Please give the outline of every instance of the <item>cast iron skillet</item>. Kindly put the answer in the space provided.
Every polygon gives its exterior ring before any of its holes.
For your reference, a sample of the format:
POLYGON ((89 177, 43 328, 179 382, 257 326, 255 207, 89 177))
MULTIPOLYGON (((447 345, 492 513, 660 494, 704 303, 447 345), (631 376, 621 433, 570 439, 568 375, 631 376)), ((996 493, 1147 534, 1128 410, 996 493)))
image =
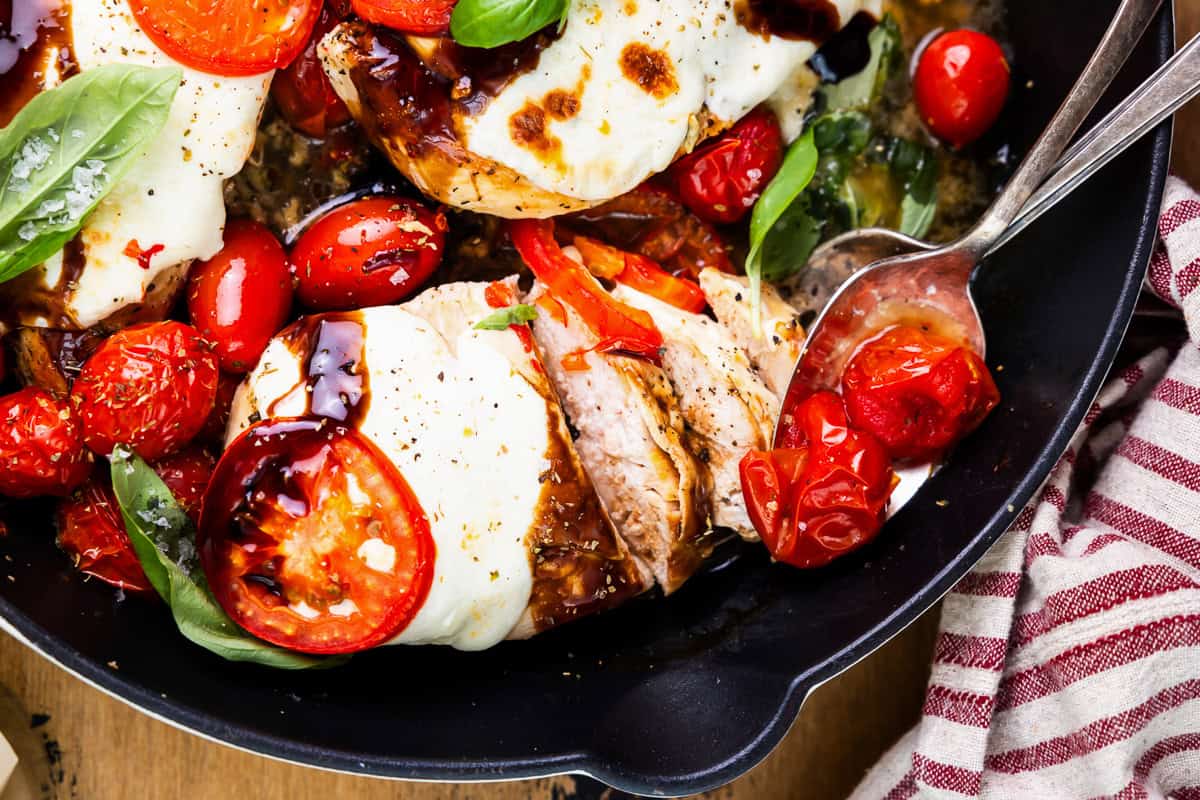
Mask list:
MULTIPOLYGON (((0 611, 9 629, 61 666, 142 710, 213 739, 292 762, 379 776, 446 780, 509 779, 579 771, 631 792, 675 795, 702 791, 728 782, 755 765, 781 740, 809 692, 891 638, 945 593, 994 542, 1046 476, 1097 393, 1127 326, 1153 244, 1156 217, 1168 165, 1170 130, 1166 125, 1003 251, 978 288, 980 302, 1004 403, 870 548, 823 571, 803 573, 770 564, 758 549, 735 554, 667 600, 649 599, 527 642, 509 643, 477 655, 436 648, 393 648, 361 655, 336 671, 295 674, 227 663, 181 639, 160 604, 114 599, 114 592, 95 581, 83 583, 54 548, 47 507, 29 506, 0 550, 0 611)), ((1032 141, 1082 67, 1115 8, 1117 0, 1008 0, 1008 25, 1017 63, 1034 84, 1016 91, 1007 135, 1022 148, 1032 141)), ((1165 12, 1113 90, 1123 95, 1167 58, 1173 47, 1172 20, 1165 12)))

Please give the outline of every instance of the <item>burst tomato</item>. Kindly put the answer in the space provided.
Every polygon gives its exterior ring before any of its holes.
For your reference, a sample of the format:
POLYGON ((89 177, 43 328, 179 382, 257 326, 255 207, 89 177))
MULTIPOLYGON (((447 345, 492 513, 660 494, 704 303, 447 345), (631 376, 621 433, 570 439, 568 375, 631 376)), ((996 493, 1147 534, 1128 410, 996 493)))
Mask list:
POLYGON ((999 401, 999 392, 986 366, 976 353, 957 343, 910 326, 896 326, 863 345, 851 360, 843 374, 843 391, 849 416, 855 426, 871 433, 880 440, 894 459, 918 462, 935 459, 955 442, 977 427, 999 401))
POLYGON ((779 170, 783 156, 783 138, 777 119, 771 110, 760 108, 749 113, 730 130, 681 159, 671 169, 669 174, 683 203, 694 213, 706 221, 721 224, 737 223, 750 211, 766 186, 779 170))
POLYGON ((335 91, 324 70, 317 53, 317 45, 340 21, 332 7, 326 5, 304 49, 295 60, 275 75, 271 88, 271 95, 277 107, 291 126, 306 135, 323 140, 330 131, 347 123, 350 119, 350 112, 335 91))
POLYGON ((0 494, 21 499, 41 495, 66 495, 85 481, 90 473, 92 461, 84 446, 83 429, 78 417, 67 403, 59 400, 42 388, 29 387, 0 399, 0 494))
POLYGON ((154 461, 150 465, 172 494, 179 505, 192 521, 198 523, 202 498, 215 467, 215 459, 205 451, 197 447, 193 447, 164 457, 154 461))
POLYGON ((574 238, 574 244, 582 256, 585 264, 594 275, 615 281, 681 309, 695 313, 701 313, 707 306, 706 298, 698 284, 688 279, 674 276, 664 270, 652 260, 639 254, 625 252, 594 239, 580 236, 574 238))
POLYGON ((264 73, 290 64, 304 48, 321 10, 321 0, 128 0, 133 16, 149 38, 176 61, 198 70, 224 76, 244 76, 264 73))
POLYGON ((224 448, 226 430, 233 400, 240 383, 240 377, 222 373, 219 378, 214 405, 198 438, 204 444, 213 447, 218 451, 224 448))
POLYGON ((351 202, 334 209, 317 220, 301 236, 292 251, 290 260, 299 299, 305 306, 320 310, 342 310, 394 303, 412 294, 423 285, 441 262, 447 225, 444 217, 411 200, 392 197, 372 197, 351 202))
POLYGON ((125 590, 150 594, 153 590, 140 565, 121 518, 117 502, 106 478, 93 477, 73 496, 60 501, 56 514, 58 546, 70 556, 78 570, 125 590))
POLYGON ((284 250, 271 232, 259 223, 245 218, 227 222, 222 250, 211 259, 194 265, 189 276, 187 303, 193 324, 214 347, 222 369, 231 373, 245 373, 254 367, 272 336, 283 327, 291 307, 292 282, 284 250))
POLYGON ((219 377, 217 360, 211 349, 192 326, 170 321, 138 325, 122 330, 102 343, 84 365, 73 387, 72 398, 83 421, 85 442, 94 452, 107 456, 117 444, 127 444, 145 459, 152 460, 185 446, 200 432, 213 407, 219 377))
POLYGON ((897 481, 884 448, 870 434, 850 429, 841 398, 831 392, 820 392, 809 397, 788 416, 780 448, 770 452, 750 451, 740 463, 742 486, 750 517, 768 549, 777 560, 802 568, 821 566, 864 545, 878 534, 886 517, 887 502, 897 481))
POLYGON ((322 421, 288 420, 258 424, 239 436, 222 457, 205 496, 198 539, 201 562, 216 599, 239 625, 262 639, 290 649, 313 653, 348 653, 383 644, 403 630, 422 607, 432 580, 436 546, 419 502, 392 462, 359 432, 322 421))
POLYGON ((425 36, 441 35, 448 32, 452 12, 458 0, 352 0, 353 10, 362 18, 373 23, 383 25, 402 32, 425 36))
POLYGON ((956 147, 961 147, 981 137, 995 123, 1003 108, 1009 91, 1010 69, 999 44, 987 35, 969 30, 959 30, 942 34, 932 41, 921 55, 913 79, 914 97, 922 117, 933 133, 956 147))

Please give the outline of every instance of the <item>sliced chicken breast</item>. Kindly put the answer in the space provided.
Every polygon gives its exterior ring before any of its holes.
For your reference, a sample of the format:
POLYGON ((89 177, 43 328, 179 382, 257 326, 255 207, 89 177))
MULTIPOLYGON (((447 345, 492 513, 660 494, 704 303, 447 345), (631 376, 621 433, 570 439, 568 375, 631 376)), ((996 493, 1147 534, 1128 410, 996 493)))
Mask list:
POLYGON ((785 394, 805 339, 805 332, 799 321, 799 312, 781 297, 773 287, 764 283, 761 292, 761 330, 755 330, 748 278, 709 269, 702 270, 699 283, 716 318, 745 353, 767 387, 779 399, 785 394))
POLYGON ((663 365, 673 388, 688 430, 688 443, 709 476, 709 510, 714 525, 731 529, 750 541, 759 538, 749 518, 742 493, 739 462, 748 450, 769 448, 780 404, 752 369, 747 357, 720 325, 705 316, 684 311, 621 285, 612 293, 625 303, 648 312, 664 337, 663 365))
MULTIPOLYGON (((636 358, 589 352, 599 344, 582 319, 564 304, 564 320, 542 313, 533 324, 534 336, 545 357, 543 362, 578 435, 576 447, 608 514, 633 553, 648 564, 665 592, 671 593, 696 571, 712 548, 706 510, 704 469, 687 447, 684 420, 664 369, 636 358), (579 353, 587 369, 567 369, 563 359, 578 360, 579 353)), ((535 285, 532 300, 544 293, 541 285, 535 285)))

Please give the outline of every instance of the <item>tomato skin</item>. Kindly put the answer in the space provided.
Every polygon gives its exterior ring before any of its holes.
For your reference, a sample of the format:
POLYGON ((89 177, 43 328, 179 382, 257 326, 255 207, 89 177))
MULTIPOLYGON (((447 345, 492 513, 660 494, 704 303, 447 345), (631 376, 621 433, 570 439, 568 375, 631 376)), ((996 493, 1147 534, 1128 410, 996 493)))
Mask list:
POLYGON ((157 45, 178 62, 204 72, 229 77, 258 75, 290 64, 304 48, 321 10, 321 0, 128 0, 131 10, 142 31, 157 45))
POLYGON ((92 469, 92 458, 84 447, 83 427, 78 416, 68 403, 37 387, 28 387, 0 399, 0 494, 16 498, 27 498, 41 495, 66 496, 86 480, 92 469))
POLYGON ((60 501, 56 511, 57 537, 58 546, 71 557, 78 570, 124 590, 149 595, 155 593, 144 573, 130 541, 121 517, 118 504, 106 477, 95 476, 73 495, 60 501))
POLYGON ((625 252, 593 239, 581 236, 574 239, 574 244, 583 257, 585 263, 594 275, 614 280, 683 310, 700 314, 707 306, 707 300, 698 284, 688 279, 674 276, 662 269, 657 263, 639 254, 625 252))
POLYGON ((369 22, 382 25, 407 33, 425 36, 435 36, 444 34, 449 31, 451 15, 457 0, 352 0, 352 6, 356 14, 369 22))
POLYGON ((913 79, 914 96, 921 116, 933 133, 956 147, 962 147, 980 138, 996 121, 1003 109, 1009 91, 1010 68, 998 43, 985 34, 969 30, 959 30, 942 34, 932 41, 921 55, 913 79))
POLYGON ((863 345, 851 360, 843 374, 843 391, 849 416, 855 426, 870 432, 884 444, 893 459, 918 463, 935 460, 957 441, 976 428, 999 402, 999 392, 984 362, 971 350, 948 339, 928 334, 913 326, 896 326, 863 345))
POLYGON ((349 110, 334 90, 323 68, 317 53, 317 45, 341 20, 326 3, 305 47, 298 57, 275 75, 271 87, 271 95, 283 116, 293 128, 310 137, 322 140, 334 129, 346 124, 351 118, 349 110))
POLYGON ((302 304, 315 310, 344 310, 390 304, 410 296, 425 283, 442 261, 447 225, 443 214, 433 212, 416 201, 392 197, 373 197, 353 201, 332 210, 320 218, 302 234, 291 253, 290 268, 295 279, 297 296, 302 304))
POLYGON ((690 210, 705 221, 718 224, 737 223, 747 215, 767 185, 778 171, 783 159, 784 144, 779 124, 773 112, 761 107, 752 111, 727 132, 680 159, 669 172, 681 200, 690 210))
POLYGON ((201 563, 217 601, 241 627, 262 639, 293 650, 317 654, 358 652, 387 642, 405 628, 424 604, 432 581, 436 551, 429 523, 416 497, 392 462, 357 430, 329 424, 329 420, 287 419, 259 423, 241 434, 223 454, 204 497, 197 540, 201 563), (361 549, 372 539, 390 548, 391 564, 382 572, 361 549), (371 499, 370 506, 354 504, 348 476, 354 476, 357 490, 371 499))
POLYGON ((554 238, 555 223, 549 220, 509 220, 508 229, 514 245, 524 261, 538 279, 545 284, 550 295, 572 307, 601 341, 597 349, 606 352, 619 352, 643 358, 661 366, 660 349, 663 345, 663 338, 649 314, 619 302, 584 268, 566 255, 554 238))
POLYGON ((218 452, 224 449, 226 430, 233 400, 242 378, 226 373, 221 373, 218 383, 214 405, 198 438, 200 442, 213 448, 218 452))
POLYGON ((215 459, 206 451, 197 447, 191 447, 185 450, 163 457, 151 463, 151 467, 171 492, 182 509, 194 523, 198 523, 202 499, 216 464, 215 459))
POLYGON ((769 452, 749 451, 739 465, 743 491, 752 522, 775 559, 802 568, 820 567, 874 539, 886 518, 887 502, 897 481, 883 446, 869 434, 850 429, 840 397, 830 391, 810 395, 792 414, 792 429, 786 438, 792 444, 769 452))
POLYGON ((246 373, 254 367, 274 334, 285 325, 292 302, 292 280, 284 250, 271 232, 259 223, 244 218, 227 222, 224 235, 225 245, 212 259, 194 264, 189 275, 187 303, 192 323, 214 347, 222 369, 231 373, 246 373))
POLYGON ((84 365, 72 389, 72 400, 82 418, 85 442, 96 454, 109 455, 117 444, 127 444, 144 459, 153 460, 183 447, 200 432, 213 407, 218 381, 217 357, 195 329, 179 322, 169 321, 137 325, 122 330, 102 343, 84 365))

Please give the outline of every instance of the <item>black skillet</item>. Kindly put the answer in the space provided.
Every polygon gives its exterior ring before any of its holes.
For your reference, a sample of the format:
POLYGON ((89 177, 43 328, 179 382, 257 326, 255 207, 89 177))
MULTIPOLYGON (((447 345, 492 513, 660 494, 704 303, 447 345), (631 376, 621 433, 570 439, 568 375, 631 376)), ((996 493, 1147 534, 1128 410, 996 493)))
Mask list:
MULTIPOLYGON (((876 649, 933 604, 995 541, 1046 476, 1094 398, 1126 330, 1155 238, 1155 223, 1169 158, 1170 128, 1163 126, 1002 251, 977 290, 1004 404, 894 520, 873 546, 824 570, 804 573, 770 564, 760 552, 741 552, 665 601, 651 598, 528 642, 509 643, 477 655, 436 648, 392 648, 362 655, 337 671, 293 674, 227 663, 183 641, 159 604, 118 600, 99 582, 82 582, 54 547, 48 507, 27 505, 0 549, 0 610, 8 628, 38 651, 88 682, 156 716, 212 739, 289 761, 370 775, 435 780, 512 779, 578 771, 634 793, 679 795, 723 785, 754 766, 781 740, 810 690, 876 649)), ((1033 83, 1017 90, 1004 134, 1020 148, 1031 142, 1059 103, 1111 18, 1117 0, 1008 0, 1007 23, 1016 61, 1033 83)), ((1173 50, 1172 19, 1165 11, 1112 89, 1112 97, 1125 96, 1173 50)))

